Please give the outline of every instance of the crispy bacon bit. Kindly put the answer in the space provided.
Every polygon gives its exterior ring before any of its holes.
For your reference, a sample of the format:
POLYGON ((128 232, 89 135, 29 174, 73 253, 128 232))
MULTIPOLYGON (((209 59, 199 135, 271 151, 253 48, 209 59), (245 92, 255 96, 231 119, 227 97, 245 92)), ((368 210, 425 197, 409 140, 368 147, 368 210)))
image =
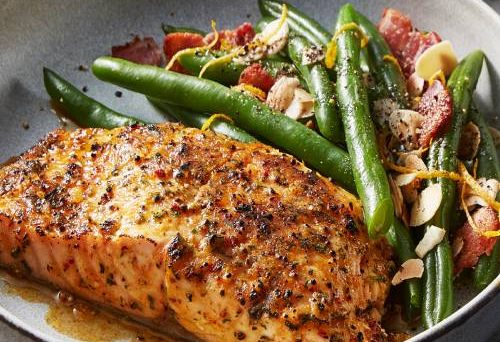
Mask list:
POLYGON ((491 207, 481 207, 472 214, 472 218, 480 232, 475 231, 467 221, 456 233, 455 240, 463 240, 463 246, 455 261, 455 268, 454 272, 458 274, 464 269, 474 267, 477 263, 480 256, 484 254, 489 255, 491 252, 496 242, 496 238, 488 238, 481 235, 481 232, 499 230, 500 226, 496 212, 491 207))
POLYGON ((262 90, 267 93, 275 83, 275 79, 258 63, 254 63, 244 69, 239 78, 238 84, 249 84, 262 90))
POLYGON ((440 37, 436 32, 423 33, 414 28, 410 19, 397 10, 389 8, 384 10, 379 26, 379 31, 388 43, 392 51, 397 58, 399 63, 403 70, 404 74, 408 77, 415 71, 415 62, 420 55, 429 47, 441 41, 440 37))
MULTIPOLYGON (((168 34, 164 37, 163 47, 165 55, 169 61, 177 52, 189 48, 200 47, 204 45, 203 36, 199 34, 194 33, 182 32, 176 32, 168 34)), ((188 73, 180 64, 176 62, 170 70, 183 73, 188 73)))
MULTIPOLYGON (((223 30, 219 32, 219 39, 213 49, 220 49, 223 41, 230 46, 228 47, 242 46, 250 42, 255 36, 255 32, 253 27, 251 23, 246 22, 232 30, 223 30)), ((213 41, 214 37, 214 32, 207 34, 204 38, 204 44, 208 44, 213 41)))
POLYGON ((132 41, 120 46, 112 46, 112 56, 115 57, 124 59, 140 64, 153 65, 158 66, 163 63, 163 59, 162 55, 161 50, 152 37, 145 37, 142 39, 137 36, 135 36, 132 41))
POLYGON ((440 81, 436 80, 432 84, 425 92, 422 97, 418 107, 418 112, 425 117, 424 118, 420 135, 419 142, 421 146, 428 146, 431 140, 444 131, 450 122, 452 117, 452 99, 449 92, 440 81))

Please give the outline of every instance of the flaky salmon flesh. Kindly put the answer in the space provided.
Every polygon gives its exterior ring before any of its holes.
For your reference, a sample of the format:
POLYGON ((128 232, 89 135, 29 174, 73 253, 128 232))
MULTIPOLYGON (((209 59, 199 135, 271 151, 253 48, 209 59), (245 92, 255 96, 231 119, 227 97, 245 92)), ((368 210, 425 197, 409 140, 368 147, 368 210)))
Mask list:
POLYGON ((381 341, 388 337, 380 325, 393 267, 389 248, 384 241, 370 241, 363 226, 361 209, 353 196, 311 170, 292 157, 260 143, 243 144, 213 133, 167 123, 158 125, 134 126, 108 130, 99 129, 55 130, 34 147, 0 170, 0 263, 3 267, 69 292, 94 303, 109 306, 129 316, 161 324, 170 311, 179 324, 202 341, 381 341))

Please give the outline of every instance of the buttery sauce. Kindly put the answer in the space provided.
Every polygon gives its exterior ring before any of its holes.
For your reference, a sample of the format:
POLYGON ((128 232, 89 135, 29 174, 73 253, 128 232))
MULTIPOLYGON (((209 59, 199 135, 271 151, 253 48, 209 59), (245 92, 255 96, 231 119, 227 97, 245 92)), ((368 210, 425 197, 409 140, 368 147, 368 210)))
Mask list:
POLYGON ((164 336, 158 335, 147 328, 124 318, 120 318, 116 315, 101 309, 96 309, 81 301, 72 299, 72 297, 62 292, 57 293, 43 286, 15 278, 2 271, 0 274, 0 278, 5 281, 4 292, 12 296, 17 296, 28 302, 48 304, 48 310, 44 318, 48 325, 58 332, 67 336, 78 340, 90 342, 121 341, 170 342, 175 340, 164 336))

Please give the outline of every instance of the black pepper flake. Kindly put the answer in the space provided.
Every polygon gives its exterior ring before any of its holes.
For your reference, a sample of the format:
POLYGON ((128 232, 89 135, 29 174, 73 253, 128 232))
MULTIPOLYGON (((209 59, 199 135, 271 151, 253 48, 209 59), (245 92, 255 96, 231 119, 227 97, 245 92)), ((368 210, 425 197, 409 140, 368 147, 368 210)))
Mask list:
POLYGON ((123 94, 121 91, 116 91, 114 94, 116 97, 121 98, 123 94))
POLYGON ((16 258, 20 255, 21 251, 21 248, 20 247, 16 247, 11 250, 11 256, 12 258, 16 258))
POLYGON ((26 130, 30 128, 30 127, 29 123, 25 122, 22 123, 22 128, 26 130))
POLYGON ((85 94, 88 90, 88 87, 87 86, 83 86, 82 89, 82 90, 85 94))
POLYGON ((88 66, 83 64, 81 64, 78 66, 78 70, 81 71, 88 71, 88 66))
POLYGON ((360 342, 364 341, 364 337, 362 333, 360 332, 358 332, 357 337, 357 341, 360 342))
POLYGON ((223 289, 221 289, 219 293, 221 297, 225 296, 225 290, 223 289))
POLYGON ((186 297, 189 302, 192 302, 192 297, 193 297, 192 293, 188 292, 187 294, 186 292, 186 297))
POLYGON ((246 338, 246 334, 240 331, 238 331, 234 333, 234 335, 238 340, 242 340, 246 338))

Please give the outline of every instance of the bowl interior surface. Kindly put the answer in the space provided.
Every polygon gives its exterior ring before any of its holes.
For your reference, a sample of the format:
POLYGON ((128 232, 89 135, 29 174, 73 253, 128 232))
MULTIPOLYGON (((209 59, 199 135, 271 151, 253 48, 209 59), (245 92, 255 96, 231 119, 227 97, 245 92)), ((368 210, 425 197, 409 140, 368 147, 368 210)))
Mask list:
MULTIPOLYGON (((158 43, 162 43, 161 23, 184 26, 192 26, 208 30, 211 19, 216 19, 219 28, 229 28, 244 21, 256 22, 260 16, 256 1, 240 0, 201 1, 191 0, 176 1, 156 0, 141 2, 131 0, 113 1, 88 0, 83 2, 69 2, 61 0, 51 0, 40 2, 23 2, 12 0, 3 0, 0 6, 0 162, 19 154, 33 145, 49 131, 60 126, 59 120, 50 110, 42 79, 42 67, 46 66, 56 71, 79 87, 87 86, 87 94, 121 112, 159 122, 166 119, 148 104, 143 97, 121 89, 123 96, 119 98, 114 95, 117 87, 97 81, 90 72, 78 71, 80 65, 89 66, 96 57, 110 53, 111 46, 125 43, 135 34, 153 36, 158 43)), ((500 18, 481 1, 388 0, 384 1, 352 1, 354 6, 377 22, 384 7, 395 7, 410 15, 416 26, 422 30, 435 31, 452 42, 457 53, 460 57, 477 48, 484 50, 488 60, 478 85, 477 102, 492 122, 497 122, 496 109, 500 107, 500 43, 500 18)), ((0 291, 0 314, 12 323, 47 341, 66 341, 71 340, 45 324, 44 315, 47 305, 30 303, 0 291)), ((494 299, 500 285, 498 277, 496 282, 458 312, 437 327, 415 337, 414 340, 434 340, 450 330, 458 331, 452 321, 469 319, 468 311, 473 312, 485 305, 499 312, 499 295, 494 299)), ((291 1, 318 20, 327 28, 331 29, 336 19, 336 14, 343 1, 317 0, 299 3, 291 1)), ((458 302, 462 306, 476 294, 470 289, 461 289, 458 302)), ((487 315, 485 325, 499 326, 498 316, 487 315)), ((442 340, 451 340, 452 332, 442 340)), ((0 287, 5 286, 0 279, 0 287)))

